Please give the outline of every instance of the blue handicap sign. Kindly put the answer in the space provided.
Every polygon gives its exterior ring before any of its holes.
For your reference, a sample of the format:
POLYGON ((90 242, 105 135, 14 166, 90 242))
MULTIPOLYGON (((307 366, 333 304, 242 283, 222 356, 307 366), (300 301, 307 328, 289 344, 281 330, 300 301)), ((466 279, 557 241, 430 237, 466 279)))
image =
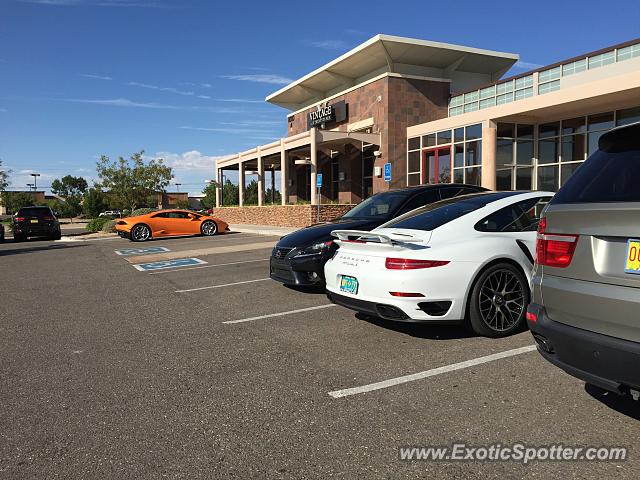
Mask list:
POLYGON ((391 181, 392 176, 391 169, 391 163, 385 163, 384 166, 384 181, 388 181, 387 182, 391 181))
POLYGON ((323 175, 322 173, 318 173, 317 176, 316 182, 316 186, 317 188, 321 188, 322 187, 323 175))
POLYGON ((128 248, 115 250, 115 254, 122 256, 141 255, 154 253, 169 252, 170 250, 165 247, 159 247, 150 247, 128 248))
POLYGON ((153 271, 157 270, 175 268, 198 265, 205 264, 208 262, 195 258, 182 258, 180 259, 175 259, 160 261, 145 263, 137 264, 133 265, 137 270, 142 271, 153 271))

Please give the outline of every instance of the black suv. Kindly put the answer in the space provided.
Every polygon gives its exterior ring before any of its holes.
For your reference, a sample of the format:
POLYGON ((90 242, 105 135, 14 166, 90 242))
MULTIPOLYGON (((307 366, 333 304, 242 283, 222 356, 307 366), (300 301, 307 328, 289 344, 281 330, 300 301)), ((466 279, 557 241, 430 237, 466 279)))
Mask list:
POLYGON ((343 230, 371 230, 400 215, 427 204, 461 195, 485 191, 485 188, 467 184, 440 184, 410 187, 382 192, 374 195, 359 204, 342 216, 329 222, 310 226, 299 230, 282 237, 273 249, 270 261, 270 277, 286 285, 303 286, 324 285, 324 265, 339 247, 332 241, 331 231, 338 229, 343 230))
POLYGON ((44 206, 23 207, 12 217, 12 228, 15 242, 26 240, 29 237, 47 237, 53 240, 57 240, 61 238, 60 224, 54 213, 49 207, 44 206))

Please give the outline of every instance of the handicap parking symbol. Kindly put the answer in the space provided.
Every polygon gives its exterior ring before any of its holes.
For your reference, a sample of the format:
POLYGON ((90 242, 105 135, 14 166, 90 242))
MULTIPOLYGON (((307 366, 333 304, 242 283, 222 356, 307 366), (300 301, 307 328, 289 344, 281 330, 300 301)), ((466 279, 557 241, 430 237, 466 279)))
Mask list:
POLYGON ((180 259, 176 259, 161 261, 137 264, 133 265, 137 270, 142 271, 152 271, 164 269, 176 268, 197 265, 205 264, 208 262, 195 258, 184 258, 180 259))
POLYGON ((115 254, 122 256, 141 255, 154 253, 169 252, 170 249, 163 247, 141 247, 137 248, 127 248, 115 250, 115 254))

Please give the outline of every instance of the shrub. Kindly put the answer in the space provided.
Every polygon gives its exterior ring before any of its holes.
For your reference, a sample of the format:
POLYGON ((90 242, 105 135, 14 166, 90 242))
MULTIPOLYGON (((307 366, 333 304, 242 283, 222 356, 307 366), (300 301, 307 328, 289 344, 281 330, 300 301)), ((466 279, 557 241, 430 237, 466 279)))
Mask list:
POLYGON ((143 215, 157 211, 156 209, 152 208, 139 208, 132 211, 130 216, 134 217, 136 216, 143 215))
POLYGON ((107 233, 115 233, 116 231, 115 227, 116 223, 116 221, 112 219, 108 219, 104 224, 102 228, 102 232, 107 233))
POLYGON ((87 224, 85 228, 87 231, 94 232, 98 232, 102 230, 105 223, 111 219, 107 217, 97 217, 99 218, 94 218, 90 220, 87 224))

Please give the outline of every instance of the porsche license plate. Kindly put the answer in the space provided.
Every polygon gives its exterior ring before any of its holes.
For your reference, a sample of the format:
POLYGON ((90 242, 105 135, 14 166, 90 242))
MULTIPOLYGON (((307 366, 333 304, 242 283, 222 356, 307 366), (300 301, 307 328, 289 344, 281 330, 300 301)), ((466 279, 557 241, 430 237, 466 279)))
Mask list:
POLYGON ((640 274, 640 240, 634 239, 630 239, 628 242, 626 254, 625 273, 640 274))
POLYGON ((341 275, 340 280, 340 291, 346 292, 352 294, 357 294, 358 288, 358 280, 354 277, 345 275, 341 275))

